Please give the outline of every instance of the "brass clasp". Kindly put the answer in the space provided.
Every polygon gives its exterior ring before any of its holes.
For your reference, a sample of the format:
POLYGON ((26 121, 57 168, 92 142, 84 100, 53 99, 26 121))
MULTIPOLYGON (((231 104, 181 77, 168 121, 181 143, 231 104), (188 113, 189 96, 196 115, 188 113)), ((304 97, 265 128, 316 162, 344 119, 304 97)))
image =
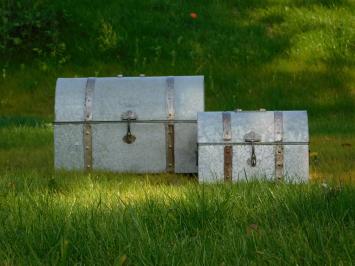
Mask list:
POLYGON ((244 136, 244 137, 245 142, 247 142, 251 143, 252 148, 251 157, 247 160, 248 164, 255 168, 257 161, 257 160, 255 152, 255 147, 254 143, 256 142, 260 142, 261 140, 261 136, 256 133, 252 131, 248 133, 244 136))
POLYGON ((130 111, 124 112, 121 116, 122 120, 128 121, 127 122, 127 132, 125 136, 123 137, 123 141, 128 144, 129 144, 133 143, 136 139, 135 134, 134 136, 131 132, 131 126, 130 128, 131 122, 132 120, 136 120, 137 118, 137 114, 132 111, 128 110, 130 111))

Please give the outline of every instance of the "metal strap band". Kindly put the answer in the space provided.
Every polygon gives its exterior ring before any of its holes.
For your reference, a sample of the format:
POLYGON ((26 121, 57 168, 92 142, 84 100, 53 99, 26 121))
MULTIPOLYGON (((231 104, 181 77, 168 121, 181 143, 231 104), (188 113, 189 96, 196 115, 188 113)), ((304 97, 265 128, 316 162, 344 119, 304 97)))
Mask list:
POLYGON ((175 111, 174 104, 175 100, 174 93, 175 95, 174 88, 174 78, 172 77, 168 77, 167 80, 166 98, 167 118, 168 122, 166 125, 166 168, 167 172, 173 173, 175 170, 175 165, 174 144, 174 125, 175 111))
POLYGON ((170 173, 174 173, 175 169, 175 165, 174 146, 174 125, 172 124, 167 124, 166 127, 166 147, 167 145, 166 152, 166 171, 170 173))
POLYGON ((283 113, 281 112, 275 112, 274 115, 274 124, 275 146, 275 175, 277 180, 281 180, 283 178, 284 174, 284 149, 282 141, 283 141, 283 113))
MULTIPOLYGON (((233 146, 231 145, 225 145, 224 150, 224 181, 232 181, 232 176, 233 162, 232 164, 233 158, 233 146)), ((222 113, 223 131, 223 140, 226 141, 231 141, 232 137, 231 126, 231 113, 229 112, 224 112, 222 113)))
POLYGON ((232 177, 233 161, 233 147, 232 145, 228 145, 224 147, 224 181, 232 181, 232 177))
POLYGON ((227 141, 230 141, 232 137, 231 128, 231 113, 229 112, 224 112, 222 113, 223 125, 223 139, 227 141))
POLYGON ((92 169, 92 127, 91 122, 93 117, 92 116, 92 110, 93 98, 95 83, 95 78, 88 78, 87 80, 85 92, 85 106, 83 131, 84 147, 84 168, 87 172, 88 171, 92 169))
POLYGON ((174 93, 174 78, 172 77, 168 77, 167 80, 166 100, 167 110, 168 115, 167 119, 170 120, 174 120, 175 115, 174 100, 175 96, 174 98, 175 91, 174 93))

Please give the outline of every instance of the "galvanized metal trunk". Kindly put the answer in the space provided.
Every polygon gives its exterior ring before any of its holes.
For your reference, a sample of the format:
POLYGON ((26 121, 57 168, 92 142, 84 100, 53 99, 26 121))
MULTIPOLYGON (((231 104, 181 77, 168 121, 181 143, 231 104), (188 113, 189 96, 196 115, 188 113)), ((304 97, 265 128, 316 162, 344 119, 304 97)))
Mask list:
POLYGON ((199 180, 204 182, 249 180, 255 178, 264 178, 270 180, 279 180, 283 179, 295 182, 307 181, 309 177, 309 139, 307 111, 253 111, 247 112, 237 111, 235 112, 198 112, 198 168, 199 180))
POLYGON ((58 78, 56 88, 54 133, 55 145, 55 165, 56 169, 77 170, 84 169, 89 170, 93 169, 120 172, 128 172, 155 173, 162 172, 193 173, 197 172, 196 158, 197 144, 197 128, 196 124, 197 112, 204 111, 204 78, 200 76, 179 76, 177 77, 128 77, 106 78, 58 78))

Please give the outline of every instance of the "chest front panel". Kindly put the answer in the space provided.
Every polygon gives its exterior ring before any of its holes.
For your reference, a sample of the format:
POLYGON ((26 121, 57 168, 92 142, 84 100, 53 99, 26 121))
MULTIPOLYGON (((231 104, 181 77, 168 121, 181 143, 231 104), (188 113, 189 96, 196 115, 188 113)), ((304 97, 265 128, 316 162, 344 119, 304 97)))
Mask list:
POLYGON ((68 79, 58 79, 57 84, 55 109, 56 117, 54 130, 55 134, 55 165, 57 169, 77 170, 84 169, 89 170, 93 169, 120 172, 161 172, 170 171, 180 173, 193 173, 197 171, 196 159, 197 149, 197 129, 196 124, 197 112, 204 110, 204 92, 203 77, 199 76, 187 77, 152 77, 106 78, 86 79, 82 78, 68 79))
POLYGON ((308 128, 307 113, 303 111, 263 112, 206 112, 198 114, 198 139, 199 153, 198 164, 199 180, 204 182, 232 180, 234 181, 243 180, 260 179, 275 180, 282 179, 296 181, 298 182, 308 180, 309 165, 308 158, 308 128))

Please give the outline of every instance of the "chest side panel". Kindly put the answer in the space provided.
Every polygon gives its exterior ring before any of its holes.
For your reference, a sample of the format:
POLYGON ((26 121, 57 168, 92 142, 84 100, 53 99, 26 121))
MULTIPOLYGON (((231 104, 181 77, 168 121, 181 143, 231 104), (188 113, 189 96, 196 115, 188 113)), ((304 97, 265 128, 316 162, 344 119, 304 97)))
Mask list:
POLYGON ((223 175, 221 168, 225 163, 223 160, 223 153, 219 153, 217 159, 217 150, 227 146, 233 145, 233 181, 246 179, 259 178, 264 178, 272 180, 277 179, 276 170, 281 167, 281 178, 284 177, 296 182, 308 180, 309 170, 308 145, 309 138, 308 133, 308 126, 307 111, 263 112, 231 112, 231 139, 227 140, 223 139, 223 114, 220 112, 206 112, 198 114, 198 135, 199 151, 203 153, 210 152, 210 154, 199 154, 199 175, 210 176, 206 179, 211 179, 211 172, 219 173, 219 181, 223 175), (283 155, 280 157, 280 151, 279 146, 283 147, 281 151, 283 155), (276 137, 276 132, 280 132, 281 136, 276 137), (221 162, 215 165, 214 161, 221 162), (276 130, 281 126, 282 130, 276 130))
POLYGON ((55 122, 70 121, 83 121, 84 119, 85 93, 85 91, 87 80, 86 78, 75 78, 71 79, 65 78, 59 78, 56 85, 55 100, 55 122))
MULTIPOLYGON (((128 77, 126 78, 104 78, 96 79, 96 83, 94 95, 93 114, 93 119, 99 121, 114 121, 121 120, 121 114, 130 110, 137 114, 138 120, 167 120, 167 97, 168 77, 128 77)), ((184 77, 173 77, 173 82, 174 86, 173 93, 173 97, 175 112, 175 120, 196 120, 196 115, 197 111, 203 111, 204 107, 203 94, 203 77, 184 77)))
POLYGON ((303 182, 309 179, 309 145, 284 145, 284 171, 285 179, 294 182, 303 182))
POLYGON ((283 142, 309 142, 308 116, 306 111, 284 111, 283 114, 283 142))
POLYGON ((127 132, 127 124, 119 123, 104 124, 93 124, 93 163, 94 169, 111 171, 126 172, 165 172, 166 168, 165 126, 162 124, 156 123, 146 124, 148 123, 131 124, 131 131, 136 138, 134 142, 130 144, 124 143, 123 138, 127 132))
POLYGON ((65 124, 61 125, 54 125, 54 143, 55 165, 55 169, 76 170, 83 169, 84 164, 83 139, 83 124, 65 124))
POLYGON ((197 152, 197 127, 196 123, 176 123, 175 126, 175 173, 197 173, 197 160, 196 156, 197 152))
POLYGON ((251 167, 250 159, 251 161, 252 147, 249 145, 235 145, 233 148, 233 168, 234 166, 233 179, 234 181, 243 180, 248 180, 264 178, 269 180, 274 179, 275 170, 274 151, 274 146, 270 145, 259 145, 255 146, 256 165, 251 167))
POLYGON ((175 120, 197 120, 197 112, 201 112, 204 111, 204 76, 187 76, 183 77, 174 77, 175 96, 175 120))
MULTIPOLYGON (((261 138, 260 142, 274 142, 274 112, 230 112, 231 116, 231 138, 229 142, 234 143, 236 142, 241 143, 245 143, 245 135, 251 132, 258 134, 261 138)), ((225 143, 223 136, 223 112, 202 112, 198 114, 198 143, 211 143, 220 144, 225 143)))
POLYGON ((224 178, 224 147, 221 145, 204 145, 198 147, 198 177, 200 182, 223 182, 224 178))
POLYGON ((223 137, 223 126, 222 113, 220 112, 199 112, 197 115, 197 137, 198 143, 204 144, 207 143, 215 144, 218 143, 222 143, 224 142, 223 137))
POLYGON ((166 83, 164 79, 158 78, 145 78, 133 77, 131 78, 101 78, 96 80, 93 108, 93 119, 97 121, 120 121, 122 114, 130 110, 134 112, 139 120, 166 119, 165 97, 166 83))
POLYGON ((241 143, 245 142, 245 136, 249 133, 253 132, 260 136, 260 142, 274 142, 274 112, 233 112, 232 115, 232 119, 231 123, 232 129, 232 141, 241 143))

